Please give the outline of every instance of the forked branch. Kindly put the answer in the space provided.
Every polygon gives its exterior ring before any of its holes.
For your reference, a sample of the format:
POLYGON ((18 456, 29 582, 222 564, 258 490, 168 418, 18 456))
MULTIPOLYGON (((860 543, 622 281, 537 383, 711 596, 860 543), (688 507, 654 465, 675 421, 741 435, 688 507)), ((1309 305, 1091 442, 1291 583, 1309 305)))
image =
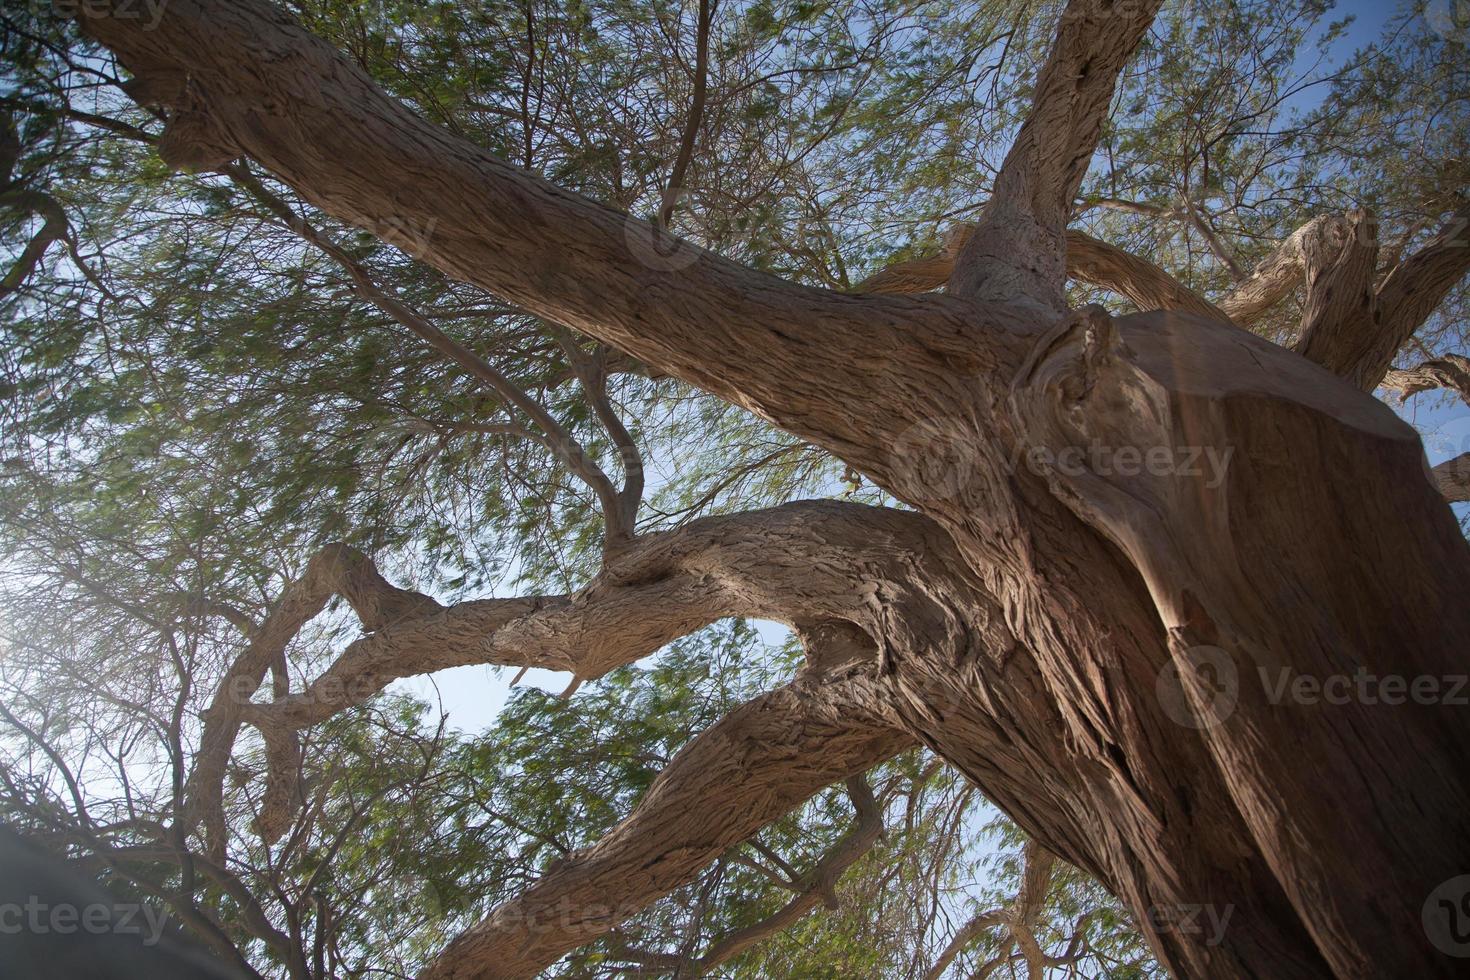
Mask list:
MULTIPOLYGON (((1157 265, 1075 229, 1065 232, 1067 277, 1072 280, 1098 286, 1126 297, 1142 311, 1164 309, 1184 311, 1224 321, 1229 319, 1219 308, 1178 281, 1157 265)), ((959 252, 975 234, 974 224, 962 223, 952 229, 942 251, 933 256, 890 265, 857 285, 856 291, 876 293, 921 293, 940 288, 949 282, 959 252)))

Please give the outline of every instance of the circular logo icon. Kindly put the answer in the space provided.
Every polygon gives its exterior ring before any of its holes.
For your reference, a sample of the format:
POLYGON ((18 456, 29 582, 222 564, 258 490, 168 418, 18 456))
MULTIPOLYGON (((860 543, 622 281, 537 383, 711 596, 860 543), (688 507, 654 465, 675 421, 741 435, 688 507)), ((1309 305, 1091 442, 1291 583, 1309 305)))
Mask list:
POLYGON ((1434 946, 1442 952, 1453 957, 1470 958, 1470 875, 1462 875, 1446 880, 1431 892, 1422 909, 1422 922, 1426 935, 1434 946))
POLYGON ((624 219, 624 232, 625 240, 634 259, 646 268, 658 271, 679 271, 697 262, 701 254, 700 248, 658 227, 652 222, 635 217, 630 214, 624 219))
POLYGON ((909 496, 918 501, 937 501, 954 499, 967 486, 975 475, 981 450, 977 435, 952 422, 945 420, 921 420, 901 432, 890 447, 890 454, 907 476, 909 496))
POLYGON ((1163 711, 1175 724, 1194 729, 1208 729, 1220 724, 1232 714, 1237 702, 1239 690, 1237 669, 1231 657, 1222 648, 1211 646, 1194 646, 1175 653, 1174 657, 1160 671, 1156 679, 1156 693, 1163 711))
POLYGON ((1433 31, 1446 40, 1462 43, 1470 42, 1470 0, 1429 0, 1424 9, 1425 20, 1433 31))
POLYGON ((1433 454, 1444 454, 1445 459, 1453 459, 1466 453, 1470 453, 1470 414, 1464 414, 1445 421, 1426 434, 1425 441, 1426 448, 1431 452, 1431 459, 1435 459, 1433 454))

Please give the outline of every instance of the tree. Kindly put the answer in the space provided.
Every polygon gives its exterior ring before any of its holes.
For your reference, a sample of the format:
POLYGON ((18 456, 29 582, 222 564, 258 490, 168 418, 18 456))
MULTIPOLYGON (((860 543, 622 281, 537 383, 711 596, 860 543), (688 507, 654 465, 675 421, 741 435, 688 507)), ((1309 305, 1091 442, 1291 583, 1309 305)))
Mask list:
MULTIPOLYGON (((586 850, 574 850, 438 953, 428 976, 529 976, 609 931, 826 787, 846 780, 861 838, 875 792, 858 775, 921 744, 974 782, 1049 853, 1095 876, 1132 909, 1163 965, 1186 976, 1447 974, 1450 961, 1402 917, 1465 868, 1466 788, 1453 705, 1279 702, 1265 680, 1278 673, 1448 678, 1470 629, 1460 590, 1470 555, 1443 496, 1464 496, 1458 462, 1428 480, 1419 435, 1369 394, 1387 379, 1404 391, 1457 377, 1451 350, 1389 378, 1390 368, 1470 269, 1455 152, 1382 178, 1422 192, 1385 193, 1397 238, 1384 240, 1362 207, 1304 222, 1300 207, 1256 208, 1254 197, 1286 167, 1334 169, 1312 157, 1396 95, 1464 71, 1444 57, 1392 81, 1359 70, 1335 81, 1334 103, 1283 139, 1253 145, 1248 129, 1287 96, 1240 81, 1237 105, 1169 107, 1200 75, 1167 68, 1125 77, 1160 5, 1071 2, 1058 15, 1017 7, 1009 37, 1052 36, 1033 83, 994 89, 1019 120, 976 216, 930 256, 920 242, 854 293, 798 283, 675 239, 668 231, 692 170, 726 156, 791 181, 789 159, 751 153, 770 117, 706 123, 710 94, 712 3, 696 12, 688 110, 646 224, 505 162, 437 116, 433 106, 475 97, 450 85, 414 94, 415 115, 364 72, 369 36, 351 58, 264 3, 173 2, 150 24, 103 5, 80 8, 77 23, 129 70, 128 95, 160 114, 162 134, 132 126, 169 167, 220 174, 201 206, 225 207, 224 187, 331 262, 358 302, 336 325, 372 376, 387 359, 425 357, 366 344, 363 308, 427 342, 429 382, 404 384, 400 405, 422 428, 390 439, 440 441, 408 466, 428 467, 464 434, 539 444, 588 489, 567 526, 599 529, 586 579, 564 593, 444 602, 389 583, 360 547, 330 543, 302 567, 261 618, 232 615, 231 594, 260 590, 225 573, 175 599, 173 615, 222 616, 246 637, 216 687, 187 767, 180 720, 171 835, 201 835, 205 860, 221 865, 232 826, 225 782, 241 732, 259 733, 266 779, 252 821, 267 845, 287 833, 309 799, 302 739, 401 677, 471 662, 566 670, 579 682, 604 677, 668 643, 730 616, 780 620, 800 637, 806 662, 791 680, 733 708, 674 755, 628 815, 586 850), (640 527, 647 462, 607 387, 614 376, 642 386, 682 380, 800 439, 770 448, 787 459, 816 446, 902 504, 814 500, 640 527), (1068 225, 1091 208, 1176 227, 1190 237, 1179 274, 1068 225), (349 604, 365 633, 297 683, 286 649, 335 596, 349 604), (528 322, 515 372, 450 334, 484 299, 462 283, 496 296, 495 314, 528 322), (328 217, 354 224, 422 259, 448 280, 321 230, 328 217), (1170 909, 1231 908, 1224 936, 1167 927, 1170 909), (1124 296, 1140 313, 1069 303, 1068 279, 1124 296), (1105 125, 1116 100, 1159 100, 1143 125, 1105 125), (527 389, 576 388, 582 408, 533 396, 527 389), (456 392, 435 376, 451 365, 478 387, 456 392), (1086 176, 1106 149, 1108 195, 1086 176), (248 158, 300 196, 303 205, 257 174, 248 158), (1257 237, 1258 263, 1230 240, 1257 237), (272 700, 252 700, 269 672, 272 700)), ((523 56, 485 70, 535 75, 538 53, 589 28, 576 14, 538 34, 528 14, 523 56)), ((1153 56, 1166 66, 1192 32, 1232 31, 1247 14, 1171 19, 1153 56)), ((44 221, 5 282, 20 285, 63 233, 35 198, 15 198, 44 221)), ((520 116, 522 144, 484 143, 534 166, 536 126, 527 99, 485 108, 520 116)), ((812 122, 843 123, 854 96, 807 92, 812 122)), ((394 490, 377 500, 343 484, 360 520, 391 523, 394 490)), ((799 257, 846 218, 817 212, 784 254, 799 257)), ((91 540, 82 526, 51 524, 50 553, 91 540)), ((614 180, 588 191, 628 208, 646 197, 614 180)), ((300 302, 306 279, 258 290, 274 302, 300 302)), ((793 216, 757 208, 749 220, 774 237, 793 216)), ((146 342, 199 343, 141 318, 146 342)), ((1286 44, 1255 64, 1272 80, 1296 49, 1286 44)), ((54 516, 59 488, 38 479, 29 494, 54 516)), ((252 358, 284 342, 245 331, 252 358)), ((73 587, 91 582, 85 553, 68 570, 73 587)), ((608 118, 576 121, 600 147, 608 118)), ((451 62, 454 54, 424 41, 411 54, 451 62)), ((1377 124, 1380 135, 1414 131, 1407 117, 1377 124)), ((740 200, 740 176, 707 184, 740 200)), ((743 26, 770 31, 758 4, 743 26)), ((68 342, 48 321, 42 344, 68 342)))

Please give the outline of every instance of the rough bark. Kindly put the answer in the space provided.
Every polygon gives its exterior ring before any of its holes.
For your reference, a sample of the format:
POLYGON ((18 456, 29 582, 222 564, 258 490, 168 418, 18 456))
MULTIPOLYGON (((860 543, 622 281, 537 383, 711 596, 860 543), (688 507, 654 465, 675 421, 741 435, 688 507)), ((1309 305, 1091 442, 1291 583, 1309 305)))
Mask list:
POLYGON ((949 288, 957 294, 982 300, 1013 301, 1019 297, 1043 310, 1058 313, 1066 308, 1063 291, 1066 248, 1063 239, 1070 212, 1095 148, 1118 76, 1149 28, 1160 0, 1140 0, 1127 4, 1072 2, 1064 8, 1057 36, 1036 81, 1035 101, 997 176, 993 195, 977 222, 977 232, 963 248, 949 288))
POLYGON ((1397 392, 1402 400, 1421 392, 1441 388, 1455 392, 1466 404, 1470 406, 1470 359, 1461 354, 1449 353, 1441 357, 1429 359, 1411 368, 1400 370, 1390 370, 1384 378, 1383 386, 1397 392))
POLYGON ((1445 499, 1451 502, 1470 502, 1470 453, 1464 453, 1438 465, 1432 471, 1432 477, 1445 499))
MULTIPOLYGON (((1146 31, 1154 4, 1070 4, 1030 116, 950 281, 952 297, 847 296, 793 286, 683 245, 658 253, 651 228, 548 185, 409 115, 330 48, 256 0, 173 0, 151 33, 123 19, 87 15, 83 24, 151 85, 181 134, 208 150, 222 143, 261 162, 329 213, 377 229, 436 226, 424 258, 443 269, 754 411, 836 453, 933 519, 926 556, 953 555, 906 578, 860 573, 870 611, 851 623, 873 642, 881 681, 872 689, 905 730, 957 765, 1051 851, 1099 875, 1134 907, 1166 967, 1186 976, 1441 975, 1447 963, 1405 919, 1440 882, 1470 866, 1470 779, 1460 763, 1464 729, 1450 706, 1273 703, 1257 670, 1446 677, 1458 670, 1470 630, 1470 551, 1425 478, 1418 437, 1383 405, 1306 360, 1215 319, 1184 314, 1070 315, 1062 308, 1066 218, 1121 67, 1146 31), (1157 927, 1148 910, 1206 903, 1236 910, 1224 943, 1157 927), (1200 651, 1235 673, 1234 713, 1215 718, 1200 651), (1156 467, 1088 458, 1095 445, 1168 457, 1156 467), (1171 707, 1158 694, 1160 673, 1179 669, 1184 701, 1171 707), (1216 481, 1195 467, 1206 449, 1229 462, 1216 481)), ((526 937, 493 918, 435 967, 441 975, 517 976, 502 959, 526 937)), ((1458 256, 1447 243, 1380 291, 1380 308, 1413 311, 1453 273, 1458 256)), ((678 847, 708 855, 749 827, 750 813, 678 847)), ((558 931, 560 944, 591 934, 580 917, 558 931)), ((813 757, 810 780, 839 777, 813 757)), ((819 757, 831 750, 814 738, 798 745, 819 757)))
POLYGON ((1222 325, 1159 314, 1109 323, 1099 311, 1058 332, 1020 378, 1014 403, 1033 439, 1059 446, 1096 439, 1134 445, 1198 444, 1235 447, 1228 480, 1213 490, 1170 475, 1132 480, 1100 473, 1057 474, 1054 488, 1094 525, 1104 528, 1146 578, 1196 710, 1211 704, 1210 672, 1236 677, 1233 712, 1202 733, 1260 849, 1333 970, 1343 976, 1387 975, 1395 970, 1383 953, 1394 946, 1428 976, 1447 968, 1423 939, 1406 938, 1379 902, 1412 909, 1447 873, 1442 848, 1459 849, 1449 838, 1426 850, 1419 833, 1459 833, 1467 787, 1446 749, 1460 725, 1452 707, 1422 704, 1277 702, 1267 680, 1283 671, 1326 679, 1359 670, 1375 676, 1448 678, 1455 674, 1466 622, 1460 586, 1438 576, 1438 568, 1464 566, 1466 548, 1445 507, 1428 493, 1418 436, 1378 402, 1362 399, 1304 362, 1281 360, 1268 375, 1249 367, 1274 352, 1266 342, 1222 325), (1329 487, 1338 471, 1363 474, 1354 488, 1336 491, 1329 487), (1339 521, 1332 533, 1306 532, 1325 510, 1339 521), (1330 856, 1319 843, 1330 833, 1344 848, 1330 856), (1402 552, 1405 533, 1422 553, 1402 552), (1393 594, 1416 596, 1412 603, 1394 602, 1393 594), (1446 824, 1425 814, 1452 814, 1446 824))
POLYGON ((1304 242, 1326 233, 1341 220, 1338 215, 1323 215, 1309 221, 1290 235, 1257 265, 1244 280, 1237 284, 1218 304, 1231 320, 1242 325, 1252 324, 1300 285, 1305 267, 1304 242))
POLYGON ((691 880, 710 861, 833 782, 861 772, 914 744, 911 736, 870 713, 872 672, 860 665, 848 668, 845 676, 801 679, 742 706, 681 750, 647 792, 633 813, 592 847, 558 863, 517 899, 497 909, 490 917, 455 939, 423 975, 424 979, 533 977, 570 950, 600 935, 667 892, 691 880))
POLYGON ((1303 263, 1307 280, 1306 311, 1296 350, 1368 393, 1382 384, 1397 354, 1447 294, 1470 270, 1470 205, 1463 205, 1426 245, 1391 268, 1377 285, 1377 237, 1372 216, 1355 210, 1334 223, 1320 226, 1302 239, 1303 263))
POLYGON ((1429 242, 1393 267, 1379 286, 1376 299, 1378 318, 1382 328, 1374 336, 1374 342, 1364 354, 1352 380, 1365 390, 1371 390, 1379 384, 1400 349, 1452 289, 1470 273, 1470 202, 1462 204, 1429 242))
MULTIPOLYGON (((1182 284, 1156 265, 1074 229, 1065 232, 1067 276, 1072 280, 1105 288, 1127 298, 1141 311, 1169 309, 1225 320, 1230 318, 1213 304, 1182 284)), ((943 250, 936 255, 891 265, 858 284, 857 291, 870 293, 905 294, 928 292, 946 286, 953 272, 958 253, 974 235, 975 225, 966 223, 956 226, 950 233, 943 250)))
MULTIPOLYGON (((447 948, 430 971, 433 976, 528 977, 683 883, 714 857, 833 781, 861 772, 916 742, 893 710, 878 662, 895 644, 946 643, 950 648, 1010 648, 1014 643, 943 531, 921 515, 832 501, 814 501, 695 522, 679 530, 643 539, 575 596, 492 600, 442 607, 385 583, 362 555, 337 547, 326 550, 289 589, 269 627, 272 656, 334 590, 345 590, 369 630, 301 693, 278 692, 274 702, 224 706, 237 729, 239 718, 259 726, 276 748, 258 828, 270 840, 289 826, 295 729, 325 719, 399 677, 465 663, 535 664, 594 677, 726 615, 773 618, 794 626, 806 647, 809 667, 797 681, 738 710, 680 751, 629 818, 589 851, 562 862, 526 893, 447 948)), ((814 907, 876 833, 867 819, 846 846, 816 868, 795 899, 762 929, 727 937, 698 960, 711 966, 814 907)), ((242 657, 237 674, 265 658, 255 644, 242 657)))
MULTIPOLYGON (((376 694, 395 679, 464 665, 489 664, 568 671, 578 684, 653 653, 666 644, 725 617, 742 616, 781 621, 808 636, 809 655, 830 667, 836 646, 828 634, 838 624, 878 637, 885 606, 920 618, 938 581, 956 579, 951 591, 961 595, 973 587, 956 568, 963 567, 937 527, 917 515, 832 501, 807 501, 768 510, 699 520, 678 530, 642 539, 575 595, 473 600, 447 607, 384 583, 365 556, 337 545, 325 550, 287 591, 280 614, 269 623, 269 657, 281 657, 289 638, 336 593, 347 595, 357 609, 376 597, 418 596, 391 620, 371 612, 361 618, 366 635, 352 642, 326 670, 297 692, 278 689, 272 702, 252 702, 257 666, 267 655, 254 643, 243 654, 206 717, 206 741, 192 782, 209 807, 216 807, 226 762, 241 720, 256 726, 266 738, 269 751, 268 789, 257 828, 269 841, 281 836, 293 815, 289 807, 298 774, 295 731, 320 722, 376 694), (883 608, 873 593, 883 584, 883 608)), ((996 633, 992 642, 1011 645, 1009 634, 996 633)), ((997 618, 993 609, 980 620, 997 618)))
POLYGON ((1313 226, 1313 232, 1301 240, 1306 283, 1306 299, 1295 351, 1340 376, 1351 375, 1362 356, 1361 346, 1372 332, 1363 328, 1372 321, 1376 299, 1374 280, 1378 251, 1376 220, 1368 211, 1350 211, 1340 220, 1313 226))

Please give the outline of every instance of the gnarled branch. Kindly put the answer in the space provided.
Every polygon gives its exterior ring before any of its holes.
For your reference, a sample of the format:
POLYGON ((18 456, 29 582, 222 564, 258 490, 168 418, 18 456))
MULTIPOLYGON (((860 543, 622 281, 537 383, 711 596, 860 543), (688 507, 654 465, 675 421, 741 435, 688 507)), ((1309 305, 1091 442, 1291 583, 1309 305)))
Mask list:
POLYGON ((1470 272, 1470 203, 1464 203, 1456 210, 1433 238, 1422 248, 1397 264, 1387 275, 1378 289, 1376 303, 1379 326, 1372 346, 1363 356, 1353 379, 1365 390, 1371 390, 1381 382, 1398 352, 1456 284, 1470 272))
POLYGON ((1374 275, 1378 250, 1375 218, 1367 211, 1354 209, 1337 221, 1313 226, 1313 232, 1302 239, 1302 251, 1306 283, 1306 299, 1296 351, 1336 374, 1350 377, 1364 356, 1363 347, 1373 342, 1373 320, 1375 301, 1374 275))
POLYGON ((1071 0, 1063 11, 1061 23, 1047 60, 1038 75, 1033 106, 997 175, 993 195, 979 217, 975 235, 959 252, 949 289, 957 294, 983 300, 1031 303, 1055 315, 1066 309, 1064 290, 1067 245, 1063 239, 1072 206, 1094 152, 1119 74, 1147 32, 1161 3, 1154 0, 1106 6, 1090 0, 1071 0))
POLYGON ((1259 262, 1246 278, 1218 301, 1219 308, 1233 321, 1244 326, 1256 321, 1299 285, 1305 268, 1304 244, 1308 239, 1328 233, 1328 228, 1341 222, 1339 215, 1322 215, 1304 224, 1285 239, 1267 256, 1259 262))
MULTIPOLYGON (((562 860, 518 897, 451 942, 423 974, 424 980, 474 978, 531 978, 569 951, 605 933, 619 922, 690 880, 713 859, 832 783, 860 773, 916 743, 872 707, 880 703, 870 665, 856 664, 834 675, 806 676, 744 704, 683 748, 654 782, 632 813, 591 848, 562 860)), ((734 955, 745 941, 739 935, 727 938, 728 951, 715 946, 706 957, 734 955)), ((870 820, 849 842, 854 851, 873 830, 870 820)))
POLYGON ((1470 358, 1460 354, 1449 353, 1440 357, 1429 359, 1411 368, 1400 370, 1390 370, 1384 378, 1383 387, 1397 391, 1401 399, 1405 399, 1424 391, 1443 388, 1456 392, 1466 404, 1470 406, 1470 358))
POLYGON ((321 611, 332 596, 340 595, 350 603, 366 630, 382 630, 397 621, 439 606, 428 596, 391 586, 364 555, 346 546, 331 545, 319 552, 308 564, 303 575, 287 587, 270 615, 251 635, 246 649, 225 674, 208 709, 202 713, 203 727, 200 745, 188 783, 184 819, 189 826, 203 821, 210 856, 218 862, 224 857, 225 827, 222 799, 224 774, 249 700, 258 689, 267 670, 284 658, 285 649, 301 628, 321 611))
MULTIPOLYGON (((1125 296, 1142 311, 1166 309, 1188 312, 1224 321, 1230 320, 1220 309, 1178 281, 1157 265, 1075 229, 1065 233, 1067 275, 1070 279, 1101 287, 1125 296)), ((948 282, 958 253, 974 235, 974 224, 962 223, 952 228, 943 250, 936 255, 888 266, 858 284, 856 291, 875 293, 920 293, 940 288, 948 282)))
MULTIPOLYGON (((976 589, 942 530, 920 515, 836 501, 803 501, 768 510, 700 519, 676 530, 641 538, 585 587, 572 595, 474 600, 443 608, 426 597, 391 622, 363 616, 366 635, 352 642, 325 671, 299 692, 262 703, 250 702, 266 665, 284 654, 285 644, 324 604, 336 584, 313 570, 286 594, 305 591, 316 605, 282 600, 288 612, 267 622, 268 650, 253 642, 234 669, 206 722, 206 745, 192 780, 208 812, 217 812, 223 770, 241 720, 257 726, 266 739, 269 763, 266 795, 257 829, 270 840, 288 825, 299 768, 295 732, 375 695, 395 679, 468 664, 494 664, 570 671, 579 683, 646 656, 671 641, 728 616, 774 619, 796 628, 824 669, 871 654, 874 642, 885 642, 898 609, 920 619, 934 607, 943 582, 956 594, 976 589)), ((329 553, 350 555, 357 564, 354 607, 365 600, 362 578, 374 577, 376 594, 391 590, 364 556, 339 547, 329 553)), ((1000 625, 991 623, 980 625, 977 640, 1007 650, 1014 642, 1000 625)))

